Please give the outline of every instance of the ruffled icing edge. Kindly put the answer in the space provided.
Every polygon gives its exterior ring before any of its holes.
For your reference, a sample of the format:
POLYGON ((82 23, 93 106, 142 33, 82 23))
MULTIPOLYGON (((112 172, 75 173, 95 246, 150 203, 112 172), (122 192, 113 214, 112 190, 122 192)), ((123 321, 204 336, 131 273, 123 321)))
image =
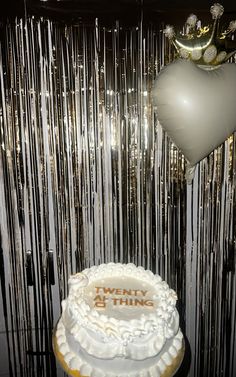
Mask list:
POLYGON ((172 365, 173 362, 183 348, 183 335, 180 329, 174 337, 168 349, 163 352, 160 356, 158 361, 153 365, 147 368, 141 370, 123 374, 114 374, 114 375, 110 372, 105 373, 103 369, 95 368, 86 361, 82 359, 79 355, 75 354, 70 348, 67 341, 65 325, 64 327, 62 320, 59 320, 55 333, 56 341, 59 351, 62 355, 69 369, 79 371, 82 375, 86 375, 92 377, 140 377, 138 376, 146 377, 150 377, 150 375, 154 375, 157 377, 161 377, 168 367, 172 365))
POLYGON ((157 330, 164 331, 164 335, 167 339, 174 335, 170 325, 173 320, 177 298, 176 294, 159 275, 154 275, 150 270, 146 270, 141 266, 138 267, 131 263, 128 264, 114 263, 96 265, 86 269, 80 273, 71 276, 69 280, 69 294, 67 299, 62 302, 62 307, 63 311, 62 318, 67 329, 72 333, 76 333, 73 329, 78 323, 80 327, 89 328, 93 331, 97 332, 107 341, 110 339, 116 339, 120 341, 125 345, 139 337, 153 332, 157 330), (118 277, 126 276, 138 279, 151 285, 157 292, 155 298, 159 300, 159 304, 155 312, 141 315, 140 319, 129 320, 119 320, 98 312, 97 310, 90 308, 83 298, 84 288, 94 281, 112 276, 118 277))
MULTIPOLYGON (((89 331, 89 329, 76 325, 68 334, 68 338, 67 340, 72 349, 76 350, 79 347, 85 350, 89 355, 93 356, 100 357, 99 353, 101 350, 101 356, 107 359, 110 359, 116 357, 123 357, 135 360, 140 360, 157 355, 162 349, 168 339, 164 333, 164 329, 160 328, 153 332, 153 333, 138 337, 129 341, 129 339, 125 342, 114 340, 113 339, 106 342, 103 339, 95 337, 93 332, 89 331), (100 348, 102 343, 102 349, 100 348)), ((179 316, 176 309, 174 317, 174 320, 171 324, 173 336, 175 336, 179 329, 179 316)))

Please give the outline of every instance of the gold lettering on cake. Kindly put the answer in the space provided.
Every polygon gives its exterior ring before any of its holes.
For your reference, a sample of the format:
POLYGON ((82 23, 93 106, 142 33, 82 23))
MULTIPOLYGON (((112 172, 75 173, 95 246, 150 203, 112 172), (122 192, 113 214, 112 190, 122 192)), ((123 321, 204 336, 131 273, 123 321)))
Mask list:
POLYGON ((153 307, 154 305, 153 301, 152 300, 136 299, 131 299, 125 298, 127 299, 116 298, 112 298, 113 305, 116 306, 120 305, 131 306, 148 306, 153 307))
POLYGON ((105 288, 104 286, 103 291, 104 289, 104 294, 114 294, 115 293, 116 295, 115 291, 117 290, 114 288, 105 288))
POLYGON ((128 299, 124 299, 120 298, 119 300, 119 304, 121 305, 125 305, 128 306, 129 304, 128 303, 128 299))
POLYGON ((112 287, 95 287, 96 295, 94 299, 94 303, 95 307, 100 308, 105 308, 108 302, 115 306, 130 306, 141 307, 139 306, 146 307, 154 307, 154 302, 150 299, 145 298, 148 292, 147 290, 129 289, 118 288, 112 287), (124 298, 118 297, 112 297, 115 296, 124 296, 124 298))
POLYGON ((95 303, 95 307, 103 308, 106 307, 106 302, 108 299, 107 297, 99 295, 97 295, 94 299, 95 303))
POLYGON ((115 295, 123 295, 123 290, 118 288, 115 290, 115 295))
POLYGON ((141 290, 141 291, 143 295, 144 297, 148 291, 145 291, 141 290))
POLYGON ((145 300, 145 306, 154 307, 154 302, 151 300, 145 300))
POLYGON ((104 300, 103 296, 99 295, 97 295, 94 299, 94 301, 103 301, 104 300))
POLYGON ((99 291, 104 289, 104 287, 95 287, 96 294, 97 293, 99 293, 99 291))
POLYGON ((134 300, 135 304, 133 305, 138 306, 144 306, 144 300, 143 299, 139 300, 140 299, 136 299, 134 300))
POLYGON ((132 290, 130 289, 128 290, 124 289, 123 292, 124 295, 132 295, 132 290))
POLYGON ((137 296, 141 295, 144 296, 146 295, 148 291, 131 289, 127 290, 127 289, 116 288, 104 287, 95 287, 95 289, 96 293, 100 293, 107 294, 119 295, 126 296, 126 295, 133 296, 137 296))

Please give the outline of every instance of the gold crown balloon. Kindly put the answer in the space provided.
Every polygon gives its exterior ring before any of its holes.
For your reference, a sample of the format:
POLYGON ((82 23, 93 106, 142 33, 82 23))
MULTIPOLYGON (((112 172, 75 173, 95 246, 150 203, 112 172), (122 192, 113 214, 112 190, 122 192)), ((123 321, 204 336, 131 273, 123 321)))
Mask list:
POLYGON ((216 66, 225 62, 236 53, 236 40, 232 40, 232 34, 236 29, 236 20, 230 22, 227 29, 223 31, 220 31, 220 26, 219 21, 224 12, 224 8, 220 3, 215 3, 210 9, 213 21, 211 25, 202 27, 201 24, 196 15, 192 14, 187 19, 184 32, 176 34, 174 30, 173 26, 167 25, 164 31, 165 34, 173 44, 178 53, 179 57, 192 61, 199 65, 208 66, 216 66))

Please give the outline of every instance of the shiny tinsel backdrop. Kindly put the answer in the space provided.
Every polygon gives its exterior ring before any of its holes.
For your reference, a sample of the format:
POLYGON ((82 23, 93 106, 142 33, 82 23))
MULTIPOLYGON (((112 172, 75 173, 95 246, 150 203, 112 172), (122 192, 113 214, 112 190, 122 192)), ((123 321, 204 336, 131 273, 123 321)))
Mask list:
POLYGON ((160 274, 178 294, 181 324, 191 346, 191 359, 190 376, 234 376, 236 372, 235 321, 235 242, 236 226, 235 187, 236 173, 235 150, 236 144, 234 136, 198 164, 192 184, 187 185, 185 177, 185 160, 159 124, 152 100, 153 83, 162 67, 173 59, 173 51, 168 41, 164 38, 161 25, 143 25, 141 20, 135 27, 124 27, 118 21, 111 27, 103 27, 97 19, 93 24, 66 25, 43 18, 28 17, 7 22, 1 26, 1 62, 0 73, 1 95, 0 188, 1 210, 0 214, 1 330, 7 332, 5 358, 9 360, 10 376, 55 376, 55 366, 51 346, 51 331, 60 313, 60 303, 67 293, 67 282, 69 275, 91 265, 106 262, 134 262, 160 274))

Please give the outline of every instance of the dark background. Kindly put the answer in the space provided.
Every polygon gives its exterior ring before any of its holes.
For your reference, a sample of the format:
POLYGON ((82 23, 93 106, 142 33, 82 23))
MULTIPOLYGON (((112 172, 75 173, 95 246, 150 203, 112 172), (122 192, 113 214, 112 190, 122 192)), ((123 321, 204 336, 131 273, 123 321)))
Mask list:
MULTIPOLYGON (((1 9, 1 17, 12 17, 26 15, 31 15, 48 16, 60 20, 68 22, 79 18, 86 19, 91 19, 98 18, 102 21, 108 23, 118 19, 128 24, 135 24, 142 14, 144 22, 174 22, 181 25, 189 14, 194 13, 203 21, 210 22, 211 16, 209 11, 211 6, 217 1, 192 0, 188 1, 178 0, 179 1, 156 0, 66 0, 50 0, 46 1, 34 0, 9 0, 5 2, 4 9, 1 9)), ((231 0, 226 0, 220 2, 224 7, 224 18, 229 19, 236 17, 236 2, 231 0)))

